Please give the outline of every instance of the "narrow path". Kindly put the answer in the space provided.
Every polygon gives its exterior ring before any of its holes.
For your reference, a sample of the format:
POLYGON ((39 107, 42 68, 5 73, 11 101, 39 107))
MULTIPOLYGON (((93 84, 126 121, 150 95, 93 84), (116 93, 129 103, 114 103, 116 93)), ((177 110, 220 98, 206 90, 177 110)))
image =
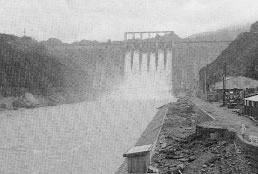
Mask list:
POLYGON ((242 116, 238 116, 238 115, 232 112, 233 111, 229 109, 224 107, 219 107, 219 104, 217 103, 209 103, 202 100, 198 98, 192 98, 192 101, 195 105, 204 110, 210 114, 215 118, 215 123, 217 123, 235 132, 240 133, 240 129, 242 124, 245 124, 247 131, 250 135, 258 136, 258 128, 255 124, 254 122, 247 118, 242 116))

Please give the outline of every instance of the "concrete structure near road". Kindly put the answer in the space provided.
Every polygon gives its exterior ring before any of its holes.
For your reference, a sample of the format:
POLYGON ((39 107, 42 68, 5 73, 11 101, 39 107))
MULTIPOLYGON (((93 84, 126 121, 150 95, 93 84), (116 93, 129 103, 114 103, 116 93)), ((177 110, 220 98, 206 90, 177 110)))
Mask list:
MULTIPOLYGON (((226 83, 225 88, 228 89, 240 89, 253 88, 257 88, 258 86, 258 81, 253 79, 241 76, 237 76, 239 77, 229 77, 226 79, 226 83)), ((216 82, 214 86, 214 89, 223 89, 223 81, 218 81, 220 82, 216 82)))
POLYGON ((137 146, 132 147, 122 156, 127 157, 128 163, 128 173, 146 173, 150 164, 151 160, 151 156, 152 144, 149 145, 137 146))
MULTIPOLYGON (((130 172, 128 167, 130 167, 130 166, 129 162, 130 158, 134 161, 138 159, 131 156, 136 154, 126 154, 129 152, 135 152, 135 147, 137 147, 136 151, 137 150, 138 152, 140 148, 141 151, 146 151, 145 154, 148 154, 145 159, 149 159, 148 156, 149 155, 150 157, 151 158, 154 153, 155 148, 160 132, 166 116, 168 108, 166 104, 165 106, 161 107, 156 114, 143 133, 137 142, 132 150, 128 150, 123 156, 128 156, 125 160, 123 164, 120 166, 115 174, 129 174, 130 172), (151 149, 150 149, 150 145, 152 145, 151 149), (146 152, 149 151, 151 152, 146 152), (129 157, 129 161, 128 159, 129 157)), ((159 173, 158 172, 155 167, 150 164, 147 169, 149 171, 151 171, 155 173, 159 173)))
POLYGON ((254 95, 256 96, 249 97, 244 99, 244 114, 247 115, 252 116, 258 118, 258 95, 254 95))

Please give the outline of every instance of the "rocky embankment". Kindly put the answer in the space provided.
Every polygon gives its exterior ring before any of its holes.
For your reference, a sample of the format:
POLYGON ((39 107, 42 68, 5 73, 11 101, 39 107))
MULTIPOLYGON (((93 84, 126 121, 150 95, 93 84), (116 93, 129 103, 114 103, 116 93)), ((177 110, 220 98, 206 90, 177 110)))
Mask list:
POLYGON ((188 99, 184 98, 185 99, 180 99, 176 102, 169 105, 169 109, 158 139, 154 155, 152 159, 154 167, 158 168, 161 173, 174 173, 194 174, 205 173, 209 174, 230 173, 234 174, 243 173, 253 174, 258 172, 258 169, 254 167, 254 163, 243 154, 239 150, 234 141, 234 139, 203 138, 196 135, 196 125, 202 121, 198 117, 193 105, 188 99))

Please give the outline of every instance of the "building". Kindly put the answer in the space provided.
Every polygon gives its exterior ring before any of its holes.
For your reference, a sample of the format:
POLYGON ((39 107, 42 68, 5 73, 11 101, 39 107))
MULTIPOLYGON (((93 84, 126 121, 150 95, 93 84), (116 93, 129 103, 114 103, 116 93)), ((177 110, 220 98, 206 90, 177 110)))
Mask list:
POLYGON ((138 146, 135 146, 131 148, 122 156, 127 157, 127 163, 128 173, 146 173, 150 164, 151 160, 151 158, 152 144, 148 145, 138 146))
POLYGON ((244 114, 247 115, 257 118, 258 118, 258 95, 254 95, 256 96, 249 97, 244 99, 244 114))
MULTIPOLYGON (((258 81, 253 79, 241 76, 237 76, 239 77, 227 77, 225 83, 226 81, 225 85, 225 89, 242 89, 253 88, 257 88, 258 86, 258 81)), ((219 89, 223 89, 223 81, 220 81, 215 83, 214 88, 215 90, 219 89)))

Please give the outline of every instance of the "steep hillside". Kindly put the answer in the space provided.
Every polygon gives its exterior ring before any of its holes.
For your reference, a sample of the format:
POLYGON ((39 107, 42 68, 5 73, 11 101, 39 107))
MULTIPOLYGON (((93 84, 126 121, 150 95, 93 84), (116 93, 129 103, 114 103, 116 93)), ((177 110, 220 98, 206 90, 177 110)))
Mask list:
POLYGON ((203 68, 200 72, 200 86, 203 87, 204 83, 204 78, 205 70, 207 73, 207 83, 212 84, 217 81, 222 80, 224 61, 227 65, 227 76, 236 76, 240 75, 256 79, 258 79, 258 59, 257 61, 258 55, 258 22, 257 22, 251 26, 250 32, 245 32, 241 34, 218 56, 216 60, 207 66, 207 68, 203 68))
POLYGON ((233 40, 237 38, 240 33, 244 32, 248 32, 250 27, 250 24, 246 24, 244 25, 240 25, 232 26, 221 29, 216 30, 216 31, 200 33, 191 35, 192 36, 187 37, 187 38, 192 40, 192 39, 197 41, 198 40, 212 40, 210 41, 217 40, 233 40))
POLYGON ((23 88, 29 92, 35 93, 36 92, 41 94, 46 93, 50 86, 57 87, 62 85, 63 78, 60 73, 61 73, 62 65, 52 58, 43 53, 44 48, 35 41, 28 37, 20 38, 14 36, 6 35, 0 35, 0 55, 1 61, 0 66, 1 70, 0 83, 2 91, 2 95, 6 96, 13 95, 19 95, 19 94, 23 88))
POLYGON ((72 64, 65 64, 63 63, 53 56, 47 53, 46 49, 43 44, 41 44, 29 37, 24 37, 20 38, 12 35, 0 34, 0 79, 1 95, 4 97, 13 97, 22 96, 26 91, 35 95, 54 97, 58 102, 71 102, 78 99, 74 99, 73 95, 84 96, 82 95, 77 94, 82 91, 88 82, 84 79, 87 73, 72 64), (62 98, 62 101, 58 100, 62 98))
POLYGON ((241 32, 247 31, 247 24, 242 26, 236 26, 223 29, 212 32, 201 33, 193 35, 183 39, 175 44, 174 53, 174 64, 172 76, 173 76, 173 84, 174 94, 181 90, 188 89, 192 89, 197 87, 197 83, 200 69, 212 62, 220 55, 222 51, 226 49, 230 43, 230 41, 235 39, 241 32))

